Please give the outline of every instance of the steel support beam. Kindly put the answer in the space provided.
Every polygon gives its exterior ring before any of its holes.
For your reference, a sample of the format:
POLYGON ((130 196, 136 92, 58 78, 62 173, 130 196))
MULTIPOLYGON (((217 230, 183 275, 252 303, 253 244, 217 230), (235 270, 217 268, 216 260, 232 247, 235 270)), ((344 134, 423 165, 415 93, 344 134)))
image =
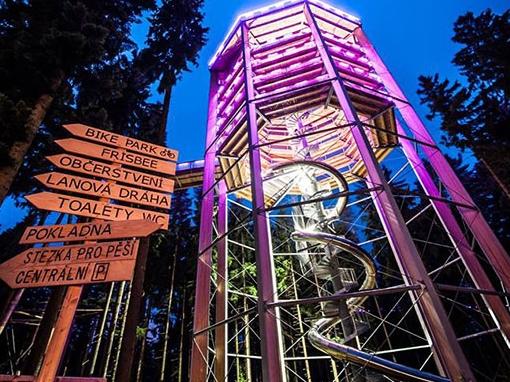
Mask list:
MULTIPOLYGON (((400 141, 402 149, 419 181, 424 191, 430 198, 430 202, 457 252, 461 258, 472 280, 477 288, 487 290, 495 290, 488 276, 480 263, 448 205, 438 200, 441 196, 440 192, 422 160, 416 151, 413 145, 410 141, 404 139, 400 141)), ((483 299, 497 327, 500 328, 507 345, 510 345, 510 314, 499 296, 489 295, 484 295, 483 299)), ((397 120, 397 129, 401 135, 406 133, 397 120)))
POLYGON ((466 293, 471 294, 488 295, 506 297, 510 297, 510 294, 506 292, 499 292, 492 289, 486 289, 466 287, 462 287, 453 285, 445 284, 440 284, 436 283, 436 289, 443 291, 447 291, 459 293, 466 293))
MULTIPOLYGON (((214 191, 203 193, 201 205, 199 244, 199 253, 197 265, 196 284, 196 292, 194 309, 193 338, 192 345, 190 379, 194 382, 206 382, 208 367, 208 331, 202 330, 209 326, 209 304, 211 284, 212 240, 214 212, 214 191)), ((218 87, 216 74, 212 71, 210 85, 208 119, 207 124, 206 147, 204 170, 203 183, 203 190, 209 190, 215 182, 215 164, 216 148, 210 144, 214 139, 216 130, 217 91, 218 87)))
MULTIPOLYGON (((426 142, 430 145, 435 146, 435 142, 418 115, 407 99, 395 80, 362 29, 358 28, 353 32, 359 44, 364 48, 377 73, 390 93, 397 97, 395 100, 396 106, 409 128, 418 139, 426 142)), ((459 212, 470 229, 482 250, 502 282, 506 290, 510 292, 510 258, 502 245, 490 227, 480 211, 458 207, 459 212)), ((457 202, 476 206, 473 200, 440 150, 423 144, 422 149, 431 165, 441 181, 447 189, 452 199, 457 202)))
MULTIPOLYGON (((208 327, 202 330, 202 332, 209 331, 218 327, 235 321, 245 316, 255 312, 257 311, 257 307, 253 307, 251 308, 243 311, 237 314, 233 315, 222 321, 216 322, 208 327)), ((196 333, 199 334, 200 332, 196 333)))
POLYGON ((311 305, 333 301, 342 301, 350 298, 354 298, 362 296, 378 296, 390 294, 396 294, 410 291, 411 290, 423 290, 423 285, 410 285, 408 286, 398 286, 385 288, 369 289, 352 292, 345 292, 327 296, 315 297, 290 300, 282 300, 270 304, 270 306, 289 307, 300 305, 311 305))
POLYGON ((226 321, 228 313, 227 307, 228 293, 227 285, 228 280, 227 257, 228 250, 227 247, 228 212, 227 197, 227 190, 225 182, 221 181, 219 185, 218 210, 217 214, 218 226, 218 236, 223 237, 217 244, 217 278, 216 283, 217 287, 216 298, 216 312, 215 323, 224 322, 224 324, 217 327, 215 333, 215 349, 216 353, 214 374, 216 381, 227 381, 227 336, 227 323, 226 321))
POLYGON ((242 32, 243 55, 245 78, 245 88, 247 104, 248 133, 249 147, 251 187, 253 210, 253 217, 255 228, 255 236, 258 300, 259 322, 260 329, 263 381, 268 382, 278 382, 286 380, 282 349, 282 339, 278 308, 266 306, 277 299, 276 279, 274 268, 268 217, 264 209, 264 195, 261 160, 260 155, 258 129, 256 107, 253 102, 255 95, 254 89, 248 26, 245 21, 241 26, 242 32))
POLYGON ((338 100, 348 122, 355 123, 351 131, 368 174, 368 187, 382 186, 382 191, 372 193, 373 201, 406 284, 411 285, 417 282, 423 283, 424 288, 419 299, 416 293, 409 292, 413 295, 426 326, 425 330, 429 334, 434 347, 434 351, 441 363, 438 368, 443 368, 448 377, 454 381, 475 381, 474 376, 458 342, 446 312, 416 248, 388 184, 376 159, 361 122, 352 103, 321 35, 316 21, 308 3, 305 3, 305 15, 328 74, 336 76, 333 86, 338 100))

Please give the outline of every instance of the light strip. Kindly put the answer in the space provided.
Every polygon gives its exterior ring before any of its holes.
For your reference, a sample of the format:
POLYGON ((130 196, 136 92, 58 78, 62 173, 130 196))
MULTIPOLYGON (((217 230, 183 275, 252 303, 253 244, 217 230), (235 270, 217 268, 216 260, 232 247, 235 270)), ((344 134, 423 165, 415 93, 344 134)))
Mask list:
POLYGON ((278 9, 282 10, 288 7, 307 1, 320 7, 336 15, 349 20, 355 23, 360 23, 360 19, 328 4, 321 0, 285 0, 274 3, 268 6, 244 13, 237 17, 235 21, 232 25, 223 41, 221 42, 208 64, 210 69, 213 66, 217 59, 222 53, 228 43, 229 42, 240 25, 242 21, 258 16, 263 16, 268 13, 278 9))

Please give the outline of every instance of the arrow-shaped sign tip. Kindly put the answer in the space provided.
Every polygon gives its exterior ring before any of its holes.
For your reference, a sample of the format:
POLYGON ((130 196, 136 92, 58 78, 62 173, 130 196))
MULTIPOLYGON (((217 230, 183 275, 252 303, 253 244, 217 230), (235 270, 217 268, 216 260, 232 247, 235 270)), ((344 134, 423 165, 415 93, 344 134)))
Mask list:
POLYGON ((40 203, 39 203, 41 199, 42 198, 49 193, 44 191, 44 192, 35 193, 35 194, 26 195, 23 197, 33 205, 38 208, 40 208, 40 203))
POLYGON ((39 181, 39 182, 44 183, 45 180, 49 174, 50 173, 46 173, 42 174, 39 174, 32 177, 34 178, 39 181))
POLYGON ((67 138, 63 139, 59 139, 54 141, 56 144, 62 148, 66 148, 64 147, 68 145, 68 143, 72 142, 72 138, 67 138))
POLYGON ((24 198, 33 205, 35 206, 34 201, 33 203, 33 199, 32 201, 34 195, 38 195, 36 194, 33 194, 29 195, 25 195, 24 198))
POLYGON ((46 159, 52 163, 52 164, 57 165, 58 163, 58 158, 63 154, 57 154, 59 155, 54 155, 46 156, 45 159, 46 159))
POLYGON ((82 126, 87 126, 79 123, 72 123, 70 124, 63 124, 63 127, 67 130, 73 132, 71 131, 75 128, 78 128, 82 126))

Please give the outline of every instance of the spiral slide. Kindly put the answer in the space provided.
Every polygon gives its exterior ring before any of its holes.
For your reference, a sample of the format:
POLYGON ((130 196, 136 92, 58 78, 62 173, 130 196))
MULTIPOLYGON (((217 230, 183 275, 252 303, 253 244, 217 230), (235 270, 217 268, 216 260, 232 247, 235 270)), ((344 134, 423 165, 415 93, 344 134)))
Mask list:
MULTIPOLYGON (((339 172, 327 165, 311 161, 302 160, 278 166, 273 169, 273 176, 286 176, 291 178, 294 186, 300 188, 302 200, 307 201, 306 208, 300 208, 294 220, 296 230, 291 237, 299 248, 304 248, 308 245, 323 244, 326 249, 326 255, 318 262, 301 255, 299 258, 303 265, 311 268, 318 278, 324 279, 338 277, 336 265, 341 256, 352 256, 364 266, 365 278, 358 290, 371 289, 376 286, 377 267, 372 257, 368 254, 355 243, 345 238, 324 231, 328 228, 328 222, 339 216, 342 212, 346 205, 346 197, 340 197, 332 208, 326 208, 322 202, 309 202, 315 200, 324 200, 324 190, 320 191, 318 179, 324 178, 326 173, 336 184, 336 189, 340 192, 347 192, 347 183, 339 172), (322 174, 318 177, 314 175, 318 172, 322 174)), ((347 338, 340 342, 329 338, 328 334, 334 327, 342 322, 340 314, 332 315, 328 311, 325 317, 317 320, 308 333, 308 339, 314 347, 334 358, 372 369, 404 381, 423 381, 446 382, 450 379, 390 361, 347 344, 357 333, 347 333, 347 338)), ((366 296, 346 299, 347 310, 349 315, 366 300, 366 296)))

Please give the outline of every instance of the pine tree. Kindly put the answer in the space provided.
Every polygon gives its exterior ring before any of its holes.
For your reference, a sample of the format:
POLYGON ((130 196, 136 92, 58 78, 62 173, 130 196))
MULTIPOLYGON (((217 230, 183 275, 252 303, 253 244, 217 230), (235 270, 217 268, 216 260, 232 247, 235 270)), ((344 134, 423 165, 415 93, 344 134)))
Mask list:
POLYGON ((508 53, 510 37, 510 9, 498 16, 489 9, 476 16, 471 11, 457 19, 454 25, 454 34, 453 41, 461 45, 461 49, 454 55, 453 62, 463 77, 461 81, 440 80, 439 75, 421 76, 419 93, 422 102, 430 108, 429 119, 440 118, 441 128, 445 132, 444 141, 448 145, 472 150, 477 159, 484 162, 500 181, 503 188, 510 189, 510 133, 508 127, 510 123, 510 57, 508 53))
MULTIPOLYGON (((198 51, 204 43, 205 28, 200 27, 202 16, 199 11, 202 2, 163 2, 167 16, 163 17, 164 10, 155 11, 154 21, 162 31, 173 28, 173 35, 159 36, 161 42, 171 43, 172 56, 151 56, 146 48, 144 59, 137 47, 130 39, 130 29, 133 23, 140 18, 141 12, 153 8, 154 2, 150 0, 96 2, 92 1, 44 2, 35 0, 28 2, 0 0, 0 81, 0 121, 5 128, 0 133, 0 166, 10 171, 7 175, 12 176, 20 169, 10 192, 21 204, 23 195, 41 188, 32 178, 33 174, 51 170, 44 157, 57 151, 51 141, 64 135, 62 124, 76 121, 156 143, 164 143, 165 132, 161 131, 162 119, 167 113, 159 102, 152 102, 150 88, 154 82, 174 85, 183 71, 188 69, 189 62, 195 64, 198 51), (26 137, 27 120, 34 112, 38 96, 51 93, 45 110, 41 113, 31 136, 26 137), (54 91, 47 90, 54 70, 61 68, 62 77, 54 91), (20 143, 24 151, 13 160, 10 149, 20 143), (158 74, 160 69, 165 69, 166 74, 158 74), (38 15, 44 15, 43 20, 36 19, 38 15)), ((168 318, 164 314, 167 302, 172 257, 176 257, 175 300, 171 307, 172 328, 169 345, 171 354, 190 347, 191 319, 181 323, 181 317, 192 317, 193 295, 189 280, 194 280, 194 256, 198 233, 197 226, 193 224, 196 209, 190 207, 185 191, 174 202, 184 204, 172 213, 175 230, 152 240, 149 258, 150 271, 145 281, 145 311, 139 325, 145 356, 140 359, 140 373, 146 378, 158 378, 161 353, 157 354, 162 344, 161 328, 168 318)), ((90 338, 99 322, 99 313, 85 315, 77 319, 70 340, 70 349, 80 349, 80 354, 69 352, 65 360, 67 371, 74 375, 84 375, 93 351, 90 338)), ((109 285, 98 285, 85 289, 82 303, 92 310, 104 308, 104 301, 98 297, 107 295, 109 285)), ((47 301, 47 295, 34 299, 24 299, 23 305, 40 310, 44 305, 35 307, 34 301, 47 301)), ((0 181, 7 186, 0 199, 4 198, 11 180, 4 182, 1 178, 4 174, 0 168, 0 181)), ((187 359, 185 355, 180 359, 185 375, 187 359)), ((0 365, 9 365, 4 362, 8 354, 1 354, 0 365)), ((29 342, 34 331, 23 331, 29 342)), ((106 334, 111 332, 111 314, 107 325, 106 334)), ((165 46, 159 45, 161 55, 167 54, 165 46)), ((24 344, 18 351, 26 353, 24 344)))
POLYGON ((149 77, 155 81, 159 81, 157 89, 159 93, 164 93, 163 112, 158 138, 159 144, 164 144, 166 140, 166 128, 170 105, 172 89, 184 71, 189 71, 189 65, 197 65, 198 54, 206 41, 207 28, 203 27, 203 15, 201 11, 203 0, 163 0, 160 6, 150 20, 151 24, 147 41, 147 48, 141 52, 141 59, 149 77))
POLYGON ((75 86, 81 71, 105 61, 113 60, 119 53, 134 45, 129 39, 131 25, 140 17, 142 11, 149 9, 154 5, 153 0, 77 1, 35 0, 29 1, 0 1, 0 122, 2 126, 0 137, 0 202, 4 200, 17 173, 42 124, 56 99, 69 94, 70 86, 75 86))

